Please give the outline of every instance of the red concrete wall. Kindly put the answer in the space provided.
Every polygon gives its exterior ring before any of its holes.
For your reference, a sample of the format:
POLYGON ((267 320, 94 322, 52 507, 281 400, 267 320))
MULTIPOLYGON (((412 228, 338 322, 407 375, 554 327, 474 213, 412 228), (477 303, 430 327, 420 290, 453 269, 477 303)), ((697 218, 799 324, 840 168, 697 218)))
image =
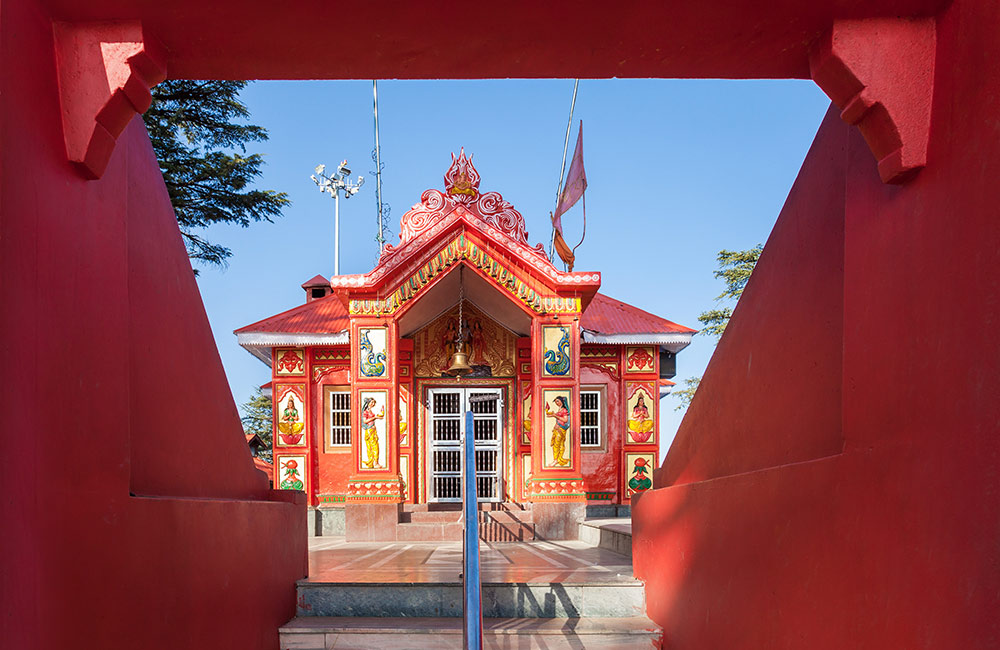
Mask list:
POLYGON ((294 580, 305 573, 305 512, 302 497, 270 493, 264 475, 254 470, 197 292, 142 123, 136 118, 122 135, 102 181, 84 181, 67 162, 62 137, 50 19, 34 1, 3 2, 0 47, 0 313, 3 379, 0 395, 0 444, 7 460, 0 478, 3 572, 0 593, 0 644, 7 648, 157 648, 206 647, 275 648, 278 626, 294 614, 294 580))
POLYGON ((841 385, 843 301, 843 223, 846 126, 841 123, 835 108, 828 113, 823 128, 813 144, 749 282, 680 428, 661 472, 664 485, 676 485, 827 456, 841 452, 841 385), (750 445, 746 433, 758 432, 750 445))
MULTIPOLYGON (((313 460, 315 478, 310 487, 310 502, 319 506, 318 495, 346 495, 349 477, 354 473, 354 465, 351 447, 335 451, 324 451, 324 438, 329 435, 325 425, 324 390, 326 386, 346 386, 350 384, 348 367, 344 366, 343 370, 333 371, 322 378, 319 383, 310 382, 309 387, 313 406, 312 419, 311 456, 313 460)), ((307 351, 310 358, 315 353, 310 347, 307 351)), ((352 428, 352 436, 358 435, 352 428)))
POLYGON ((606 419, 604 449, 597 451, 582 447, 582 473, 586 492, 617 492, 615 500, 610 502, 595 501, 591 503, 620 503, 624 492, 621 488, 622 480, 621 472, 623 421, 623 407, 621 403, 619 382, 612 379, 604 372, 583 366, 580 371, 580 386, 604 386, 606 401, 603 406, 606 419))
POLYGON ((633 516, 636 571, 647 582, 648 614, 665 628, 666 648, 994 648, 1000 635, 1000 554, 996 543, 1000 504, 997 488, 1000 356, 993 325, 1000 321, 1000 222, 996 217, 1000 196, 1000 76, 999 7, 996 3, 956 0, 938 19, 936 77, 928 166, 906 186, 881 184, 872 155, 859 133, 830 114, 824 123, 752 280, 660 474, 656 489, 639 498, 633 516), (779 341, 766 329, 773 310, 797 322, 779 341), (804 315, 821 304, 836 308, 836 285, 842 285, 842 318, 822 311, 811 321, 804 315), (776 419, 773 409, 782 407, 798 431, 776 419), (757 342, 751 362, 743 347, 751 339, 757 342), (766 392, 742 385, 766 382, 766 392), (802 284, 814 269, 813 285, 802 284))

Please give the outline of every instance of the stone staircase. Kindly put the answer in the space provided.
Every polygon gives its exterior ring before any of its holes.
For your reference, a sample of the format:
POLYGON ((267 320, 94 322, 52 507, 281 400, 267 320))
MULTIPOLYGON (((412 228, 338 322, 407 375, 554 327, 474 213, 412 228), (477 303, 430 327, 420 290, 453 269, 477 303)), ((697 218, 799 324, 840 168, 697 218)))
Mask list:
MULTIPOLYGON (((310 556, 311 578, 297 582, 296 617, 280 629, 281 650, 343 650, 348 648, 439 649, 462 648, 463 587, 461 581, 462 544, 455 542, 429 543, 397 541, 393 543, 337 544, 310 556)), ((630 558, 602 547, 578 541, 521 543, 480 543, 483 566, 482 613, 484 620, 484 648, 606 649, 619 648, 652 649, 662 647, 662 632, 645 614, 645 586, 633 577, 630 558)), ((402 526, 435 526, 441 529, 455 524, 442 511, 410 509, 402 526)), ((482 514, 504 511, 483 509, 482 514)))
MULTIPOLYGON (((401 512, 396 532, 396 542, 460 541, 462 530, 460 504, 405 504, 401 512)), ((489 542, 530 541, 535 539, 534 526, 530 504, 499 503, 484 503, 479 505, 479 525, 480 539, 489 542)))

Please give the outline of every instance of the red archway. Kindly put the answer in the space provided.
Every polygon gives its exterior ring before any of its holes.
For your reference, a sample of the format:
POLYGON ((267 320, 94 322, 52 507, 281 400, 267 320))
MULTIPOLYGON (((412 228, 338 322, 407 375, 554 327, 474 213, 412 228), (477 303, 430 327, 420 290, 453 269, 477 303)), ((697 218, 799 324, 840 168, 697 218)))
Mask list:
POLYGON ((558 77, 813 77, 861 134, 831 116, 825 122, 703 387, 714 396, 718 420, 693 406, 653 491, 636 507, 637 566, 648 582, 650 613, 676 647, 977 647, 997 636, 995 613, 1000 580, 993 523, 1000 507, 995 487, 1000 356, 991 329, 1000 316, 995 272, 1000 241, 996 219, 1000 105, 996 5, 980 0, 906 0, 748 3, 643 3, 618 7, 588 1, 564 8, 527 2, 440 8, 370 2, 352 7, 352 30, 335 29, 343 5, 288 5, 279 15, 263 3, 4 0, 0 36, 3 52, 0 188, 0 333, 4 344, 3 441, 10 463, 2 476, 5 568, 1 636, 13 647, 274 646, 276 627, 291 615, 292 580, 304 570, 303 509, 278 502, 251 468, 221 367, 144 129, 134 115, 144 107, 148 86, 162 77, 313 78, 558 77), (371 53, 345 66, 343 51, 371 53), (752 364, 744 353, 747 338, 757 338, 752 364), (232 436, 204 436, 206 430, 233 430, 232 436), (785 326, 764 330, 769 317, 785 326))

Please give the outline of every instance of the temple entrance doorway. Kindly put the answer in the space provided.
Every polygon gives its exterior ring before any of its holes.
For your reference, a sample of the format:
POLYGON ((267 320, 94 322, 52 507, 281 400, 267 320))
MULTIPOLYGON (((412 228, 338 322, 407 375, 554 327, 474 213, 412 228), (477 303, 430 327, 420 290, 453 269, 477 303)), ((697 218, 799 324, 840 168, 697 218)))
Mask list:
POLYGON ((502 500, 503 428, 503 388, 478 386, 473 388, 433 388, 428 391, 429 430, 429 474, 428 501, 434 503, 461 503, 461 434, 465 412, 473 411, 473 433, 475 441, 476 484, 479 502, 498 502, 502 500))

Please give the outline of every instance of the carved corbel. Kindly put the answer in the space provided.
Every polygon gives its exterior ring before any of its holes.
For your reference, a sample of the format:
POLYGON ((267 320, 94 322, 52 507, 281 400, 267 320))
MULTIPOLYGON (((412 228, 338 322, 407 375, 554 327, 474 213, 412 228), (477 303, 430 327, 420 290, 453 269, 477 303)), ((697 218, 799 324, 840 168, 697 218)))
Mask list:
POLYGON ((144 30, 138 20, 106 23, 58 23, 54 25, 55 48, 60 95, 63 130, 67 156, 85 178, 98 179, 104 173, 118 137, 134 116, 147 111, 152 101, 150 89, 166 78, 166 60, 164 50, 144 30))
POLYGON ((858 127, 878 162, 878 170, 883 183, 904 184, 926 165, 933 94, 936 39, 934 19, 879 18, 856 20, 836 20, 832 28, 813 48, 810 55, 811 77, 840 109, 842 119, 858 127))

